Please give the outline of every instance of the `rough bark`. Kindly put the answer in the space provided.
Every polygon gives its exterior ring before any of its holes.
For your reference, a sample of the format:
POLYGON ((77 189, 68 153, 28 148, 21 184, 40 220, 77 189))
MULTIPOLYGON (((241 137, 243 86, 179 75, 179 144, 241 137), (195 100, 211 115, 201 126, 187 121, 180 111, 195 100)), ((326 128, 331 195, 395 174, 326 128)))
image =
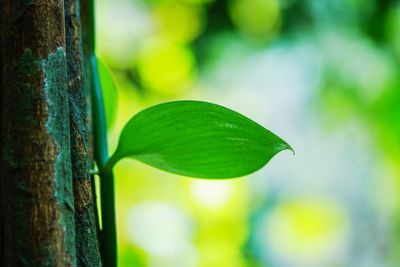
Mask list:
POLYGON ((75 218, 76 240, 77 260, 78 266, 85 266, 89 267, 102 265, 101 264, 97 234, 97 218, 95 215, 95 199, 92 191, 93 183, 89 173, 90 167, 88 137, 88 124, 87 110, 85 91, 85 85, 83 67, 84 62, 83 57, 81 29, 80 14, 80 0, 65 0, 66 28, 67 61, 68 63, 68 85, 69 97, 70 119, 71 141, 71 154, 75 208, 75 218))
POLYGON ((2 231, 3 255, 0 266, 76 266, 74 203, 72 187, 70 144, 70 132, 65 44, 64 2, 60 0, 1 0, 1 23, 2 27, 1 60, 2 94, 1 131, 2 148, 1 167, 2 231))
POLYGON ((80 0, 0 0, 0 142, 1 153, 0 184, 0 266, 101 266, 98 237, 99 231, 93 179, 90 175, 91 161, 90 129, 88 119, 88 81, 87 63, 83 52, 84 42, 80 18, 80 0))

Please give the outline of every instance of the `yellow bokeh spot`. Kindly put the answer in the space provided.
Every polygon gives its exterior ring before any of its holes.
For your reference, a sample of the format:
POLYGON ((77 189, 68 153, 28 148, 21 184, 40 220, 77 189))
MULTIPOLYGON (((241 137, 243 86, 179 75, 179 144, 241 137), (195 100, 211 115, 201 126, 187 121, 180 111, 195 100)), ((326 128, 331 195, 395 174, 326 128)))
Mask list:
POLYGON ((158 27, 159 33, 165 38, 170 41, 180 43, 187 43, 191 41, 199 35, 203 29, 204 25, 204 14, 201 6, 195 5, 187 5, 174 2, 162 4, 156 7, 154 11, 155 20, 158 27))
POLYGON ((201 206, 210 208, 214 209, 218 209, 222 207, 228 203, 234 192, 233 184, 225 181, 220 181, 198 180, 194 180, 191 184, 191 192, 195 201, 201 206))
POLYGON ((235 25, 241 32, 250 37, 261 39, 268 39, 275 35, 279 29, 281 19, 279 5, 276 0, 232 0, 230 8, 230 14, 235 25))
POLYGON ((183 2, 193 4, 208 4, 213 2, 217 0, 180 0, 180 2, 183 2))
POLYGON ((145 45, 140 57, 138 64, 139 73, 143 83, 146 88, 158 94, 172 96, 177 96, 185 90, 194 77, 195 69, 195 60, 191 51, 185 46, 173 44, 161 39, 157 39, 151 41, 145 45))
POLYGON ((195 212, 193 216, 197 224, 195 245, 198 250, 199 260, 198 267, 215 267, 220 266, 239 267, 244 266, 240 251, 248 235, 248 209, 246 183, 246 179, 218 180, 191 179, 184 182, 187 186, 188 199, 191 206, 191 210, 195 212))
POLYGON ((286 202, 278 206, 266 219, 266 239, 270 247, 282 256, 288 259, 298 261, 318 261, 335 253, 337 249, 343 248, 343 244, 347 237, 348 229, 349 225, 347 216, 343 210, 337 203, 324 199, 298 199, 300 200, 286 202))

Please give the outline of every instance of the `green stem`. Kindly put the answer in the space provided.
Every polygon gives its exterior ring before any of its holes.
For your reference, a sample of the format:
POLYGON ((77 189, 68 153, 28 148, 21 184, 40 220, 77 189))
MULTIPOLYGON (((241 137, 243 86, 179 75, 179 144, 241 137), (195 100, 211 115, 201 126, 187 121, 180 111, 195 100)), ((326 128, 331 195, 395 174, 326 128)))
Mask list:
POLYGON ((107 137, 106 133, 107 133, 105 114, 100 82, 98 74, 96 57, 93 53, 90 58, 90 62, 92 77, 92 97, 93 119, 94 151, 95 157, 100 173, 100 182, 102 230, 101 243, 103 263, 106 267, 112 267, 117 266, 117 245, 114 194, 114 179, 112 169, 105 168, 108 159, 107 137))
POLYGON ((107 130, 105 110, 97 64, 97 59, 95 53, 95 5, 94 0, 89 0, 88 14, 89 20, 89 36, 90 60, 92 112, 94 147, 94 156, 100 172, 100 184, 102 229, 101 234, 101 255, 104 267, 117 267, 117 242, 114 193, 114 179, 112 169, 104 168, 109 158, 107 140, 107 130))

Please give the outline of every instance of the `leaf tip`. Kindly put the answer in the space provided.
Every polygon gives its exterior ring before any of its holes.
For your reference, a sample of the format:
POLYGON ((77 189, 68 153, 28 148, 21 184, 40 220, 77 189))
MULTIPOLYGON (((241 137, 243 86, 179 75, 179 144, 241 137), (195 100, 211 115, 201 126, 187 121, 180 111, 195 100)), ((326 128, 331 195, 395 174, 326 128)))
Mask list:
POLYGON ((286 141, 282 140, 283 142, 281 143, 282 147, 281 145, 279 152, 286 150, 290 150, 293 154, 294 155, 296 154, 294 150, 286 141))
POLYGON ((287 148, 285 148, 291 151, 293 155, 296 155, 296 153, 294 149, 287 143, 286 142, 287 148))

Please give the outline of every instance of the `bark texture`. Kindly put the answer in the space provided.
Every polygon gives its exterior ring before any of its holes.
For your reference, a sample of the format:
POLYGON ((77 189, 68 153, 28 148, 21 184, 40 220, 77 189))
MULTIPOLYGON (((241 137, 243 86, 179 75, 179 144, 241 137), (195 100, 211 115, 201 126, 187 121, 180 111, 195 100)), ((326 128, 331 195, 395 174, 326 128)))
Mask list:
POLYGON ((70 119, 71 141, 71 154, 75 208, 75 220, 76 238, 77 260, 78 266, 100 266, 101 263, 97 235, 98 234, 97 223, 97 218, 95 215, 95 199, 92 191, 93 183, 89 173, 90 167, 89 153, 88 130, 87 103, 85 94, 90 90, 85 90, 84 73, 83 64, 84 66, 80 16, 80 0, 65 0, 66 28, 67 61, 68 63, 68 85, 69 97, 70 119))
POLYGON ((0 127, 1 166, 0 171, 0 266, 101 266, 97 236, 98 232, 95 209, 95 203, 92 190, 93 184, 89 175, 88 132, 87 111, 82 58, 82 46, 79 9, 79 0, 0 0, 0 7, 0 116, 1 120, 0 127))

